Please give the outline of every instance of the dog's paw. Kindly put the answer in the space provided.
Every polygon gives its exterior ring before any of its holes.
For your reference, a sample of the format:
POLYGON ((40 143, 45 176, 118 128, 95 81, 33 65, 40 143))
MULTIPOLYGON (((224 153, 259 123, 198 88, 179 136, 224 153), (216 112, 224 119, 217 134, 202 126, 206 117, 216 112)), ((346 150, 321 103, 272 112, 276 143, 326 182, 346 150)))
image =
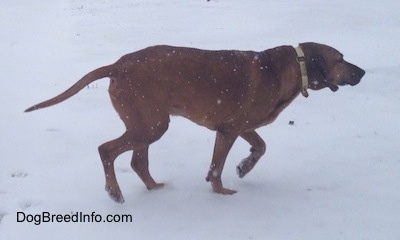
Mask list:
POLYGON ((122 204, 125 202, 123 197, 121 196, 117 196, 110 194, 109 193, 110 198, 117 203, 122 204))
POLYGON ((216 177, 211 174, 211 175, 209 174, 206 179, 206 180, 211 182, 211 185, 214 192, 217 193, 225 195, 231 195, 236 193, 237 191, 230 189, 224 188, 220 177, 216 177))
POLYGON ((250 157, 246 157, 248 158, 243 159, 236 168, 236 171, 239 177, 239 178, 243 178, 245 175, 251 171, 257 162, 254 158, 250 157))
POLYGON ((120 204, 123 204, 124 203, 124 199, 122 194, 119 190, 119 192, 112 191, 112 189, 110 187, 106 186, 105 189, 107 192, 110 198, 116 202, 120 204))
POLYGON ((148 190, 155 190, 163 188, 165 185, 164 183, 155 183, 154 185, 148 186, 147 187, 148 190))
POLYGON ((246 174, 243 170, 243 166, 242 161, 236 168, 236 172, 239 177, 239 178, 243 178, 246 174))
POLYGON ((220 184, 213 184, 212 182, 213 191, 216 193, 226 195, 232 195, 236 193, 238 192, 235 190, 225 188, 220 184))
POLYGON ((232 195, 238 192, 235 190, 224 188, 223 188, 218 191, 216 191, 214 192, 219 193, 225 195, 232 195))

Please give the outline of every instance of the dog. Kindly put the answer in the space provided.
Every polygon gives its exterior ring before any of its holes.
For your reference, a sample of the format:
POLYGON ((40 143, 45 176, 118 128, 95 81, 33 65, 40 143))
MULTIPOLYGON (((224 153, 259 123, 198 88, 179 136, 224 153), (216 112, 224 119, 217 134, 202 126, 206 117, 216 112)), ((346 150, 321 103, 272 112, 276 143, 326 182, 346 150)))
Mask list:
POLYGON ((179 115, 216 132, 216 137, 212 160, 206 179, 210 182, 214 192, 224 194, 234 194, 236 191, 224 187, 221 180, 221 175, 227 155, 237 138, 241 137, 251 145, 250 154, 236 168, 240 179, 249 173, 266 151, 265 143, 255 130, 274 121, 282 110, 290 104, 300 93, 308 98, 308 89, 316 90, 328 88, 335 92, 339 86, 358 84, 365 73, 364 70, 344 60, 342 54, 334 48, 322 44, 307 42, 296 47, 288 46, 281 46, 260 52, 228 50, 213 51, 163 45, 150 47, 123 56, 113 64, 101 67, 89 73, 60 95, 26 109, 28 112, 57 104, 76 94, 90 83, 102 78, 110 78, 109 93, 113 105, 126 127, 126 131, 118 138, 100 145, 98 149, 104 170, 106 183, 105 187, 111 198, 119 203, 123 203, 124 199, 116 179, 114 164, 115 159, 125 151, 133 150, 131 166, 149 190, 163 187, 164 183, 157 183, 148 172, 148 149, 150 144, 158 140, 167 131, 171 115, 179 115))

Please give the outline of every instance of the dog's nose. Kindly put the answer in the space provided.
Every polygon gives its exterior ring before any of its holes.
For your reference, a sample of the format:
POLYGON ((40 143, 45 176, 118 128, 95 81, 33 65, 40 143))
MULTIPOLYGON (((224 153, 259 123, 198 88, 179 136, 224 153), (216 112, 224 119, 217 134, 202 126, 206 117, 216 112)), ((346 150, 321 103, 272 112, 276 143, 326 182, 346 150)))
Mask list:
POLYGON ((363 69, 359 68, 359 75, 361 79, 365 74, 366 73, 363 69))
POLYGON ((364 76, 366 72, 362 69, 354 65, 352 66, 354 66, 353 70, 354 68, 351 79, 348 83, 349 84, 352 86, 356 85, 360 82, 362 77, 364 76))

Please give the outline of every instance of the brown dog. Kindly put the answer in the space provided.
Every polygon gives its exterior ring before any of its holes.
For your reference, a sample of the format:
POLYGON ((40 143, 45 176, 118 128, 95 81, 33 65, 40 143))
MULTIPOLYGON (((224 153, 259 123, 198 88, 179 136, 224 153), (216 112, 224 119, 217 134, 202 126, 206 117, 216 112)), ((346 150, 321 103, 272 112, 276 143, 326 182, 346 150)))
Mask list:
POLYGON ((241 162, 237 168, 239 177, 243 177, 250 171, 265 152, 266 148, 265 143, 254 130, 275 120, 278 115, 300 92, 307 97, 307 88, 317 90, 328 87, 333 91, 337 90, 339 85, 356 85, 365 73, 365 71, 345 61, 342 54, 329 46, 315 43, 303 43, 298 47, 282 46, 260 52, 244 51, 210 51, 188 48, 165 46, 154 46, 124 56, 112 65, 99 68, 89 73, 62 94, 27 109, 27 112, 54 105, 69 98, 94 81, 106 77, 110 78, 109 92, 112 103, 126 127, 126 131, 121 137, 98 146, 106 178, 106 188, 111 198, 120 203, 124 201, 114 171, 114 160, 122 153, 129 150, 134 151, 131 163, 133 169, 143 181, 149 190, 164 186, 154 181, 148 170, 148 146, 162 136, 168 127, 170 115, 178 115, 186 117, 194 122, 217 132, 213 156, 206 180, 210 182, 215 193, 232 194, 236 192, 223 187, 221 177, 226 157, 236 139, 240 136, 251 145, 250 155, 241 162))

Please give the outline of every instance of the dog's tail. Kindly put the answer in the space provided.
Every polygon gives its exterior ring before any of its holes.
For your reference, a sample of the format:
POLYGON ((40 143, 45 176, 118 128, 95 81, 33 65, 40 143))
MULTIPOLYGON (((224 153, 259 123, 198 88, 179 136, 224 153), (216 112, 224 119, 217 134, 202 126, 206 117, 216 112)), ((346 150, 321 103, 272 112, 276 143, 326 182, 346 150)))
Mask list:
POLYGON ((91 83, 102 78, 108 77, 112 77, 115 73, 115 69, 113 65, 108 65, 110 66, 104 66, 90 72, 83 77, 67 90, 57 96, 45 101, 35 105, 25 110, 25 112, 29 112, 57 104, 67 99, 76 94, 86 86, 91 83))

